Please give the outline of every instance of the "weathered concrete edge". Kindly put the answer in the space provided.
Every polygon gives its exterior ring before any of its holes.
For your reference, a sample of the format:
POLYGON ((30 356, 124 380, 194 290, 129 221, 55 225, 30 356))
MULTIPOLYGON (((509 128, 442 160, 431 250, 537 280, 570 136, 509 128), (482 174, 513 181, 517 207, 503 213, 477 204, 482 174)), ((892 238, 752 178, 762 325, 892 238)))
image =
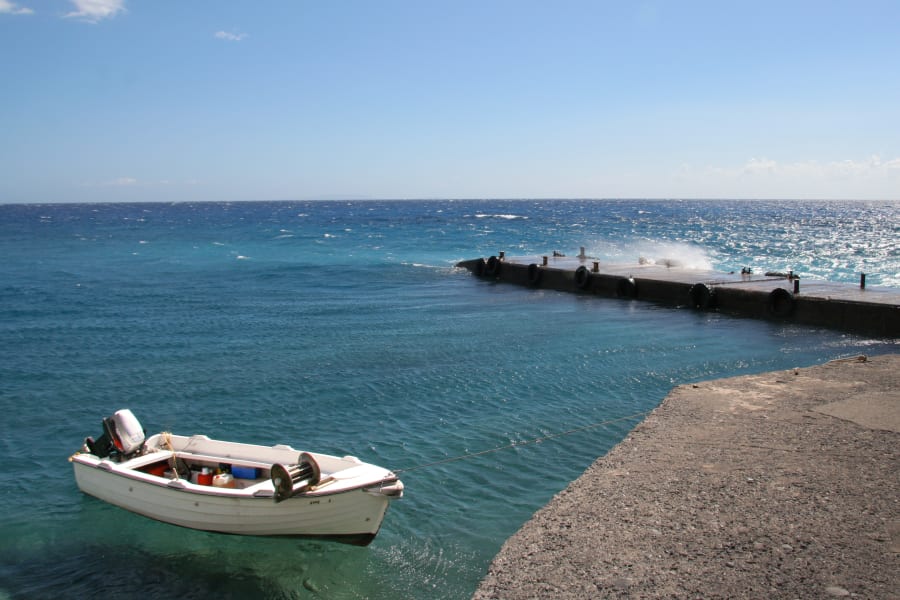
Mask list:
MULTIPOLYGON (((900 480, 897 461, 900 434, 880 426, 874 429, 842 417, 816 419, 815 414, 829 414, 829 407, 880 396, 892 409, 895 428, 900 407, 900 355, 886 355, 862 362, 876 369, 858 372, 853 361, 838 361, 796 370, 737 377, 677 388, 628 436, 549 503, 503 545, 473 599, 632 597, 728 597, 760 594, 777 597, 821 597, 825 596, 900 597, 900 480), (738 510, 737 525, 729 534, 745 541, 708 539, 709 523, 647 524, 662 498, 669 497, 679 513, 683 495, 690 497, 694 517, 728 522, 738 510), (786 514, 772 514, 772 506, 752 495, 745 507, 739 502, 747 489, 762 488, 752 476, 759 472, 776 474, 766 490, 780 499, 786 514), (719 395, 710 423, 697 411, 699 392, 696 388, 719 395), (711 431, 712 460, 702 446, 691 448, 698 431, 711 431), (771 543, 782 531, 810 547, 793 548, 789 543, 771 543), (835 486, 829 478, 829 454, 841 465, 835 486), (858 484, 862 497, 841 498, 840 493, 858 484), (666 464, 680 448, 680 474, 666 464), (736 506, 701 506, 708 493, 710 502, 723 501, 736 506), (855 511, 881 521, 869 524, 856 518, 855 511), (685 482, 683 472, 698 471, 699 478, 685 482), (824 501, 804 513, 802 502, 824 501), (686 392, 693 392, 694 404, 684 408, 686 392), (627 496, 635 491, 647 493, 624 501, 617 494, 627 496), (616 503, 615 511, 606 511, 603 502, 616 503), (739 525, 747 509, 750 526, 739 525), (732 472, 712 478, 720 467, 732 472), (639 482, 637 490, 629 489, 629 482, 639 482), (716 496, 719 487, 727 488, 725 495, 716 496), (846 587, 828 582, 847 580, 846 587), (745 553, 756 558, 742 562, 745 553)), ((868 415, 869 423, 879 423, 878 415, 868 415)))

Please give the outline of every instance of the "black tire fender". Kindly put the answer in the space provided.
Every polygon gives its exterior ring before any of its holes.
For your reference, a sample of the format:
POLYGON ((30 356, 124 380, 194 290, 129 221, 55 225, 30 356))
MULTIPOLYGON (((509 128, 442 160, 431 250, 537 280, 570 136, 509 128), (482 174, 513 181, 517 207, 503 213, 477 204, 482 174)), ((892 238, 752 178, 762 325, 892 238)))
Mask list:
POLYGON ((575 283, 578 288, 583 290, 587 289, 590 285, 591 281, 591 274, 588 269, 584 266, 579 266, 575 272, 574 279, 575 283))
POLYGON ((490 256, 486 264, 486 267, 484 273, 488 276, 497 276, 500 274, 501 262, 496 256, 490 256))
POLYGON ((627 278, 623 277, 618 281, 616 289, 616 295, 621 298, 635 298, 637 294, 637 288, 635 280, 630 277, 627 278))
POLYGON ((538 286, 540 283, 542 275, 542 271, 540 267, 535 263, 531 263, 528 267, 528 281, 531 286, 538 286))
POLYGON ((782 288, 775 288, 768 296, 767 306, 770 314, 776 317, 783 318, 791 315, 794 309, 795 303, 794 295, 786 289, 782 288))
POLYGON ((715 304, 715 291, 703 283, 697 283, 692 285, 689 291, 690 305, 693 308, 705 311, 714 308, 715 304))

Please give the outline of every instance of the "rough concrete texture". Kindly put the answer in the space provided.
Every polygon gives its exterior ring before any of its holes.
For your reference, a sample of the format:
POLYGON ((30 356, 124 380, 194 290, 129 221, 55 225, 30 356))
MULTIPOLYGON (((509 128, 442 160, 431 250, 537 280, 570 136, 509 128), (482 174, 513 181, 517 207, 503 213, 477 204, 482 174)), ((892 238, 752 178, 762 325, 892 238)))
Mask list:
POLYGON ((679 386, 625 439, 540 511, 503 546, 473 598, 479 599, 570 598, 900 598, 900 354, 835 361, 820 366, 679 386))

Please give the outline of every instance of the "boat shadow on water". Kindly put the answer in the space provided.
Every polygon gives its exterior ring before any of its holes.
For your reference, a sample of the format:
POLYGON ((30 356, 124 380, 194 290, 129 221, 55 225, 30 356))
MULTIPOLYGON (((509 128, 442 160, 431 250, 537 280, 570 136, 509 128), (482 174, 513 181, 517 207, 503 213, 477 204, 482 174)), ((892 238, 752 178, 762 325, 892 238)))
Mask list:
POLYGON ((98 594, 134 596, 138 594, 143 598, 285 598, 314 597, 336 586, 335 564, 358 569, 367 561, 367 550, 347 545, 322 543, 317 541, 225 536, 180 528, 143 519, 85 496, 74 530, 81 532, 80 539, 68 539, 36 552, 20 553, 14 556, 5 552, 0 560, 0 598, 89 598, 98 594))

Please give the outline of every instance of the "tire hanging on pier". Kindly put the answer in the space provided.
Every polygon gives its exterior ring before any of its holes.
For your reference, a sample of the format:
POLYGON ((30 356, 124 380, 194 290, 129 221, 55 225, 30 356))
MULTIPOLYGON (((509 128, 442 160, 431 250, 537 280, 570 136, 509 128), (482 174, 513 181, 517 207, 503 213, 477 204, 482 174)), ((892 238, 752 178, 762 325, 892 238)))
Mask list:
POLYGON ((484 273, 487 276, 499 276, 501 267, 501 262, 497 256, 490 256, 485 266, 484 273))
POLYGON ((585 266, 579 266, 575 272, 574 279, 576 286, 580 289, 585 290, 589 288, 591 281, 591 274, 585 266))
POLYGON ((528 282, 530 286, 537 287, 541 282, 542 272, 539 266, 535 263, 531 263, 528 267, 528 282))
POLYGON ((689 291, 690 307, 704 311, 709 310, 715 307, 715 291, 703 283, 697 283, 692 285, 689 291))
POLYGON ((783 288, 776 288, 769 294, 768 298, 767 307, 770 314, 776 317, 781 318, 790 316, 793 312, 795 303, 794 296, 791 292, 783 288))
POLYGON ((631 277, 627 278, 622 277, 618 282, 616 288, 616 296, 622 298, 635 298, 637 293, 637 288, 635 280, 631 277))

